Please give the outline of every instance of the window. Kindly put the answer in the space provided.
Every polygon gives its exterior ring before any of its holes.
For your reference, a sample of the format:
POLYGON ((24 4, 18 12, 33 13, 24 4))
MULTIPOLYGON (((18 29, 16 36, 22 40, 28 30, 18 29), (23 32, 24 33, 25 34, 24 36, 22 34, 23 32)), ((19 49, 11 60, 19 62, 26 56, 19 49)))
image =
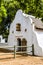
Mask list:
POLYGON ((21 24, 17 23, 19 24, 16 24, 16 31, 21 31, 21 24))

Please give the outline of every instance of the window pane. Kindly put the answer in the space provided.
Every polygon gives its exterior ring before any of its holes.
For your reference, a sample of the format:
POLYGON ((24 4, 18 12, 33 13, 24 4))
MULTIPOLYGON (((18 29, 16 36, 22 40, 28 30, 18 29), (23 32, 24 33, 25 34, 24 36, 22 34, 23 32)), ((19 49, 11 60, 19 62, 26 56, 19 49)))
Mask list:
POLYGON ((16 24, 16 31, 21 31, 21 24, 17 23, 19 24, 16 24))

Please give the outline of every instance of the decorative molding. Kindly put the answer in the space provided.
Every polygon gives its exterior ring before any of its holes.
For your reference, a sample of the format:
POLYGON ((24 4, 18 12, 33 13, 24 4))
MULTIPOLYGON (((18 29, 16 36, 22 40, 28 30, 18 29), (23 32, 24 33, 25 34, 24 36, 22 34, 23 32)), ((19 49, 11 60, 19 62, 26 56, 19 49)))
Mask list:
POLYGON ((23 35, 19 36, 14 36, 17 37, 23 37, 23 35))

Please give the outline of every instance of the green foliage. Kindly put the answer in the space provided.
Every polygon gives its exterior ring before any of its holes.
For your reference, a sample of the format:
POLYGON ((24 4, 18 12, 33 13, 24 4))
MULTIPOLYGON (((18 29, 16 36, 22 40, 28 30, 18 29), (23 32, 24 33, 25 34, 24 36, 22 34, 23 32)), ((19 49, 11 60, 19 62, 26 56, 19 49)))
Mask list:
POLYGON ((9 33, 9 29, 10 25, 13 20, 16 13, 18 9, 22 9, 23 11, 24 12, 28 14, 30 14, 40 18, 42 18, 43 21, 43 0, 0 0, 0 31, 1 29, 0 34, 1 34, 5 37, 7 38, 7 37, 9 33))
POLYGON ((3 16, 5 18, 7 15, 5 7, 2 5, 1 4, 0 11, 0 24, 2 21, 3 16))

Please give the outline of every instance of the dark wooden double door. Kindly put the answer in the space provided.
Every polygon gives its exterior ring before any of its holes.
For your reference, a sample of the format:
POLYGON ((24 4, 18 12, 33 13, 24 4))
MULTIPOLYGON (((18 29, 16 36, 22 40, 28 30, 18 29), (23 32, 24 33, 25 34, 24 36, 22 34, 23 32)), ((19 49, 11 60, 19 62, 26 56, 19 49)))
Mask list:
MULTIPOLYGON (((23 37, 22 41, 19 37, 17 40, 18 44, 18 46, 27 46, 27 42, 23 37)), ((18 51, 26 51, 28 49, 25 47, 18 47, 18 51)))

